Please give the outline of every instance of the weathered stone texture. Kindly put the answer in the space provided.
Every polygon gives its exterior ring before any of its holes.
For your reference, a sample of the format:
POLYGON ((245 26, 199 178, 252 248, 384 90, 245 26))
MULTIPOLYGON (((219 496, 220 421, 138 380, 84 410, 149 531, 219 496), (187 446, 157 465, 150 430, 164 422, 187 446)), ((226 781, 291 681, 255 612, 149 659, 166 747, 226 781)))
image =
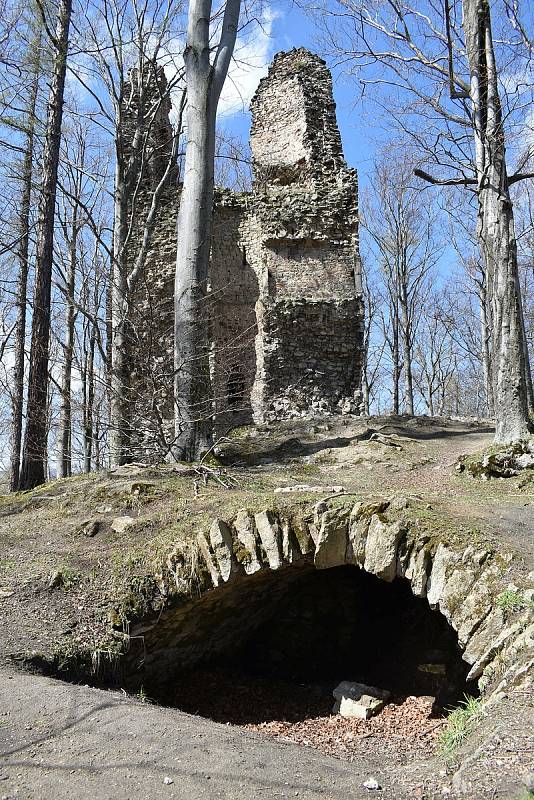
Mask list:
MULTIPOLYGON (((243 631, 232 622, 238 607, 242 626, 250 631, 269 618, 274 603, 286 586, 310 569, 325 570, 351 564, 387 582, 408 580, 413 594, 422 597, 444 617, 455 632, 464 662, 470 666, 469 679, 478 679, 481 690, 502 691, 530 680, 534 642, 533 610, 530 603, 534 591, 529 584, 517 591, 524 607, 513 612, 502 608, 502 593, 509 584, 509 555, 463 545, 455 540, 432 544, 417 522, 399 519, 387 500, 372 504, 330 498, 317 505, 297 521, 284 510, 267 509, 255 514, 243 508, 229 521, 216 520, 198 536, 198 564, 206 564, 204 583, 185 599, 154 617, 152 630, 144 621, 132 628, 132 638, 143 633, 143 664, 147 670, 163 671, 189 667, 212 653, 225 650, 243 631), (210 633, 207 637, 195 611, 203 603, 210 633)), ((178 547, 171 562, 167 561, 167 572, 161 592, 168 595, 168 585, 183 583, 183 562, 178 547)), ((346 685, 342 694, 356 700, 346 685)), ((336 616, 342 616, 343 608, 335 607, 336 616)), ((378 696, 376 690, 365 693, 378 696)))
MULTIPOLYGON (((355 171, 347 168, 343 157, 332 92, 331 76, 323 60, 303 49, 277 54, 267 77, 262 80, 252 103, 253 192, 245 194, 218 189, 215 199, 209 293, 205 310, 205 324, 210 326, 212 345, 210 360, 215 431, 223 432, 236 425, 301 416, 359 412, 363 315, 358 239, 357 177, 355 171)), ((162 198, 147 260, 131 312, 132 328, 131 382, 132 392, 132 454, 164 457, 173 438, 172 378, 173 374, 173 294, 179 188, 174 177, 162 198)), ((140 222, 146 218, 154 185, 152 176, 140 190, 136 209, 140 222)), ((163 146, 155 150, 150 175, 160 176, 170 152, 163 146)), ((169 141, 171 130, 168 118, 158 119, 157 141, 169 141)), ((142 227, 140 223, 132 235, 131 252, 135 253, 142 227)))
POLYGON ((359 401, 362 309, 358 249, 357 176, 344 162, 336 119, 330 74, 323 60, 303 49, 277 54, 267 77, 261 81, 251 106, 253 115, 251 142, 255 183, 250 203, 251 225, 256 242, 251 262, 258 275, 260 295, 258 305, 257 369, 252 401, 255 420, 262 421, 316 413, 356 412, 359 401))

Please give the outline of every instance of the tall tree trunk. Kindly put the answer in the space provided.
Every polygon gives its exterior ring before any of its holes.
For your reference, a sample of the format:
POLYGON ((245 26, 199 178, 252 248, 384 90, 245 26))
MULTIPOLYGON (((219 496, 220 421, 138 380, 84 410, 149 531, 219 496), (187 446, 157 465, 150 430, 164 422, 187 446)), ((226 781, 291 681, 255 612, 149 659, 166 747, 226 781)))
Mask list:
POLYGON ((399 389, 401 372, 400 363, 399 338, 399 326, 398 311, 396 305, 396 301, 394 300, 393 326, 392 335, 393 339, 392 348, 393 370, 392 378, 393 382, 393 414, 398 415, 400 411, 399 389))
POLYGON ((88 351, 86 355, 86 362, 84 366, 84 468, 84 472, 89 473, 91 469, 93 445, 93 435, 94 399, 95 388, 94 381, 94 359, 96 340, 95 323, 92 323, 88 351))
POLYGON ((59 425, 60 431, 59 477, 69 477, 72 473, 72 455, 71 451, 72 431, 72 407, 71 390, 72 368, 74 352, 74 332, 75 318, 74 297, 76 278, 78 224, 77 205, 73 209, 71 236, 69 247, 69 258, 66 284, 65 339, 63 346, 63 355, 64 361, 62 374, 61 389, 60 421, 59 425))
POLYGON ((78 142, 77 164, 74 169, 74 179, 72 187, 72 217, 70 227, 70 237, 68 232, 65 237, 69 237, 69 256, 66 280, 65 341, 63 345, 63 357, 64 361, 62 374, 59 436, 60 442, 59 465, 59 477, 69 477, 72 473, 72 398, 71 394, 72 370, 74 354, 75 324, 76 316, 74 302, 78 253, 77 249, 80 226, 78 203, 81 199, 83 183, 85 162, 85 141, 81 137, 78 142))
POLYGON ((46 134, 43 159, 36 256, 36 269, 28 389, 27 414, 20 485, 21 489, 29 489, 45 482, 45 469, 47 441, 47 404, 52 272, 55 207, 63 109, 69 30, 72 6, 72 0, 60 0, 55 42, 54 68, 49 100, 46 134))
POLYGON ((491 331, 488 319, 488 306, 485 282, 480 285, 479 293, 480 307, 480 323, 482 350, 482 358, 484 381, 485 394, 486 398, 487 413, 490 418, 494 418, 493 384, 491 374, 491 331))
POLYGON ((172 454, 179 459, 194 459, 211 436, 208 320, 204 300, 207 288, 212 224, 216 110, 235 44, 241 0, 226 0, 220 39, 213 65, 210 61, 210 20, 212 12, 212 0, 190 0, 188 22, 187 42, 184 54, 187 92, 187 142, 183 185, 178 222, 178 241, 175 286, 175 397, 175 443, 172 454))
POLYGON ((210 396, 209 347, 207 309, 204 301, 207 290, 211 234, 213 199, 216 108, 211 97, 210 85, 212 80, 208 39, 203 46, 195 49, 189 43, 184 54, 188 78, 187 127, 187 143, 184 180, 178 220, 178 243, 175 285, 175 401, 176 424, 175 436, 176 454, 179 459, 194 459, 202 447, 209 446, 210 426, 209 400, 210 396))
POLYGON ((405 281, 400 281, 401 288, 399 301, 401 314, 401 331, 403 358, 405 389, 406 399, 406 412, 413 417, 414 411, 413 376, 412 373, 412 359, 409 315, 407 291, 405 281))
POLYGON ((125 262, 125 243, 127 231, 128 202, 122 143, 124 132, 122 128, 122 117, 118 116, 116 123, 117 128, 113 236, 113 251, 110 298, 111 330, 108 334, 108 345, 111 338, 111 360, 109 380, 110 404, 110 458, 112 466, 123 464, 127 458, 127 433, 126 429, 127 413, 125 408, 126 400, 126 330, 128 310, 128 295, 127 266, 125 262))
POLYGON ((434 396, 434 392, 429 382, 428 389, 428 398, 427 402, 428 406, 429 416, 432 417, 434 416, 434 402, 433 400, 434 396))
POLYGON ((33 55, 34 70, 28 105, 26 139, 24 151, 21 180, 22 186, 19 231, 20 235, 18 251, 19 271, 16 294, 17 316, 15 326, 15 350, 14 359, 10 471, 10 491, 16 491, 19 487, 23 416, 26 321, 27 293, 28 289, 30 212, 31 204, 36 114, 36 108, 41 67, 41 44, 42 34, 40 29, 33 47, 35 51, 33 55))
POLYGON ((521 316, 522 334, 524 354, 525 374, 525 378, 527 394, 527 408, 531 424, 534 420, 534 387, 531 367, 530 362, 530 356, 528 346, 528 342, 526 330, 525 318, 523 304, 521 301, 520 306, 521 316))
POLYGON ((507 443, 528 435, 529 427, 524 336, 513 209, 509 191, 501 104, 498 89, 498 80, 492 36, 489 3, 485 0, 463 0, 463 21, 471 82, 470 96, 472 101, 475 136, 478 195, 478 234, 484 261, 487 284, 489 315, 492 325, 492 374, 496 421, 495 441, 507 443))

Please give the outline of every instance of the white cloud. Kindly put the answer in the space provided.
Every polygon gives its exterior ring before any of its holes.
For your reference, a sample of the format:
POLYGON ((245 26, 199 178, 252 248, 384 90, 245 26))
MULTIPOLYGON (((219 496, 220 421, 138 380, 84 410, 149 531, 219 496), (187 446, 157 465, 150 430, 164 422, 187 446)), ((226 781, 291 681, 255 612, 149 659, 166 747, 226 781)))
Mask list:
POLYGON ((274 41, 271 34, 273 25, 279 14, 267 6, 262 12, 259 22, 252 23, 237 40, 232 63, 220 99, 218 112, 219 116, 229 116, 247 110, 261 78, 265 76, 274 51, 274 41))
MULTIPOLYGON (((219 102, 218 113, 219 117, 231 116, 247 110, 261 78, 265 76, 275 48, 272 32, 273 23, 281 15, 266 5, 257 20, 251 21, 238 36, 230 69, 219 102)), ((183 53, 184 40, 176 39, 166 45, 164 62, 166 74, 169 81, 175 81, 178 65, 183 66, 183 53)), ((172 95, 173 113, 171 118, 175 118, 180 98, 178 86, 172 95)), ((214 30, 215 38, 218 34, 214 30)))

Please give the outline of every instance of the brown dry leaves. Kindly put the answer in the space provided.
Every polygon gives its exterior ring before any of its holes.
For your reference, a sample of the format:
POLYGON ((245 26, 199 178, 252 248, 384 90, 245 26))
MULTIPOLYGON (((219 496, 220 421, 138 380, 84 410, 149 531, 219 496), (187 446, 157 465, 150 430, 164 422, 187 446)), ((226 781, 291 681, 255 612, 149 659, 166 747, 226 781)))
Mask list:
POLYGON ((388 704, 379 715, 367 721, 347 719, 337 716, 321 716, 293 722, 277 720, 245 725, 247 729, 256 731, 280 740, 314 748, 334 757, 351 760, 360 753, 364 744, 367 749, 376 745, 381 749, 387 749, 391 746, 397 750, 411 751, 415 748, 430 755, 434 751, 435 741, 445 721, 431 717, 432 698, 422 697, 409 697, 401 702, 388 704))

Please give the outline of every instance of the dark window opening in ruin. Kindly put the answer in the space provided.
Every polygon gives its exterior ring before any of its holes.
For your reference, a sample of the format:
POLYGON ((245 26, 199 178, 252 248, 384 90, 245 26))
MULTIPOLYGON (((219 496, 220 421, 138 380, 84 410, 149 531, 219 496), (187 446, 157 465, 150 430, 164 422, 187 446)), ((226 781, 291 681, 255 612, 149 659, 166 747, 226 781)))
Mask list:
POLYGON ((231 368, 228 376, 227 385, 227 403, 229 408, 236 408, 242 404, 246 389, 245 381, 241 369, 236 366, 231 368))
MULTIPOLYGON (((191 642, 195 655, 185 669, 177 670, 156 698, 161 702, 217 721, 238 724, 258 724, 274 720, 294 721, 316 717, 327 717, 332 713, 334 688, 343 681, 359 682, 391 693, 390 703, 397 705, 414 696, 428 700, 429 714, 438 715, 468 694, 476 694, 476 686, 465 683, 469 667, 462 660, 455 632, 439 612, 431 610, 426 600, 413 597, 408 582, 399 579, 389 584, 350 565, 323 570, 301 567, 259 573, 222 588, 218 607, 215 592, 199 603, 194 626, 191 615, 187 619, 194 639, 199 629, 210 647, 198 658, 198 644, 191 642)), ((184 629, 178 636, 186 649, 188 634, 184 629)))

